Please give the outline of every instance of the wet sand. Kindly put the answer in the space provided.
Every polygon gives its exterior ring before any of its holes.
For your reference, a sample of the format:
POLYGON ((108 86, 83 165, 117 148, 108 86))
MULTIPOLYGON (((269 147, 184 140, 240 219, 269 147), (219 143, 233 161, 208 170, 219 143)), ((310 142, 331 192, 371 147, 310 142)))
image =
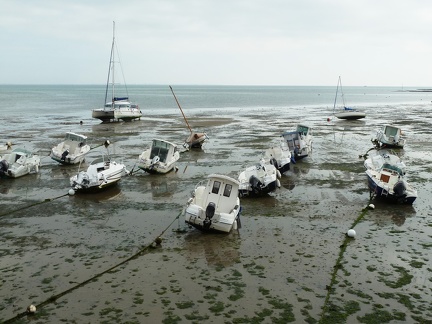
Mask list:
MULTIPOLYGON (((374 109, 364 121, 327 120, 327 113, 319 112, 304 118, 302 108, 288 112, 257 110, 229 114, 223 111, 197 112, 188 119, 194 129, 207 132, 210 139, 202 151, 182 152, 178 165, 179 171, 164 175, 150 175, 141 171, 123 179, 117 186, 98 194, 68 196, 69 178, 77 172, 77 167, 60 166, 47 157, 49 149, 62 140, 63 134, 54 123, 39 128, 19 130, 12 142, 26 143, 44 155, 40 174, 14 179, 0 179, 0 231, 1 235, 0 264, 0 320, 8 320, 21 313, 31 304, 40 305, 35 315, 22 317, 20 321, 83 323, 97 322, 146 323, 288 323, 358 323, 432 323, 432 268, 430 258, 432 234, 430 174, 432 170, 431 117, 422 113, 422 108, 414 106, 394 113, 388 118, 388 108, 374 109), (261 152, 276 142, 281 132, 295 128, 298 119, 314 128, 313 155, 295 164, 281 179, 281 188, 267 197, 241 200, 243 208, 241 229, 228 235, 205 234, 185 226, 181 213, 195 185, 211 173, 222 173, 236 178, 242 169, 257 162, 261 152), (407 145, 400 153, 408 167, 410 181, 420 194, 413 206, 392 205, 381 201, 373 201, 376 210, 368 210, 369 194, 361 156, 371 147, 371 133, 384 121, 403 127, 407 136, 407 145), (104 272, 140 252, 139 256, 108 272, 104 272), (358 232, 355 239, 347 238, 346 233, 352 227, 358 232), (162 240, 161 246, 152 243, 159 236, 162 240)), ((72 127, 69 120, 57 120, 67 129, 86 134, 96 146, 108 138, 113 142, 109 150, 116 160, 121 160, 131 169, 141 152, 149 145, 152 138, 163 138, 180 144, 189 133, 180 115, 160 115, 129 123, 99 124, 92 120, 85 120, 82 126, 72 127)), ((98 156, 94 151, 87 160, 98 156)))

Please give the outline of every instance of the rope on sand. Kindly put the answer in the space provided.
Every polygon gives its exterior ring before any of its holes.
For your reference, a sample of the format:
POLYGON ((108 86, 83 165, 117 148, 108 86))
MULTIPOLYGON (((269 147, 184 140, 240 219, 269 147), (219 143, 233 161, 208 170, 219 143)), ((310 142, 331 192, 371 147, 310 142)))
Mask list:
POLYGON ((19 211, 35 206, 55 200, 63 197, 68 196, 68 193, 52 198, 48 198, 42 201, 36 202, 32 204, 10 211, 6 212, 7 213, 0 214, 0 217, 6 216, 19 211))
MULTIPOLYGON (((334 289, 333 287, 337 284, 336 278, 338 270, 343 268, 342 262, 344 254, 348 245, 348 243, 352 238, 346 236, 342 244, 340 245, 340 249, 338 258, 332 272, 330 284, 326 286, 327 292, 326 296, 320 317, 318 323, 328 323, 328 319, 329 313, 328 313, 331 309, 332 304, 328 302, 334 289)), ((368 211, 368 208, 364 208, 359 215, 352 224, 351 228, 353 228, 364 218, 368 211)))
MULTIPOLYGON (((98 278, 107 273, 115 269, 144 254, 153 244, 159 245, 161 241, 161 237, 172 225, 183 213, 183 209, 163 231, 152 241, 147 245, 143 247, 136 253, 127 259, 96 275, 56 295, 54 295, 49 298, 36 306, 36 309, 39 309, 49 304, 56 302, 60 298, 72 292, 77 289, 82 287, 98 278)), ((8 323, 12 323, 17 320, 27 315, 30 315, 28 311, 17 314, 15 317, 10 319, 3 322, 4 324, 8 323)))

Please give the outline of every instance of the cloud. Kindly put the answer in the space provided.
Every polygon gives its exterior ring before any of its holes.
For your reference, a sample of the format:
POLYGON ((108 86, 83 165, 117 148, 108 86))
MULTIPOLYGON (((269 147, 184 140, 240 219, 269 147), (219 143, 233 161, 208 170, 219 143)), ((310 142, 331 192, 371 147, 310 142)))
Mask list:
POLYGON ((344 85, 390 85, 397 84, 428 85, 431 70, 427 62, 432 52, 430 39, 432 4, 427 1, 377 1, 307 0, 301 1, 265 0, 248 1, 172 0, 94 1, 10 1, 0 0, 0 40, 3 45, 3 60, 8 63, 0 77, 0 83, 104 83, 112 37, 112 21, 116 21, 116 37, 127 81, 131 83, 278 84, 333 85, 338 75, 344 75, 344 85))

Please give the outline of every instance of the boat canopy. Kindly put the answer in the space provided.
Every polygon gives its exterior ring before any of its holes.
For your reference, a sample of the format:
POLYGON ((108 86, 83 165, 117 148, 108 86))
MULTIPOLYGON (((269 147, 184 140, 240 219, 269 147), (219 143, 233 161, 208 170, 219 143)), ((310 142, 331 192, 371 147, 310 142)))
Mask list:
POLYGON ((87 136, 70 132, 67 132, 65 138, 65 140, 75 141, 77 142, 81 142, 85 143, 86 142, 87 136))
POLYGON ((394 171, 401 175, 403 175, 404 174, 401 168, 398 167, 394 165, 388 163, 384 163, 382 167, 382 169, 386 169, 392 171, 394 171))

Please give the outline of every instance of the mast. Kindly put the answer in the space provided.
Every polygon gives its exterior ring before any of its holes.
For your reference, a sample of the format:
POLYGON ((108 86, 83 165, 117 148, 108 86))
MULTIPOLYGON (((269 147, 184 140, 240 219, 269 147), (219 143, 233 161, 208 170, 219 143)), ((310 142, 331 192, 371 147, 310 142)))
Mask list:
POLYGON ((335 107, 336 105, 338 92, 339 84, 341 81, 340 75, 338 81, 337 86, 336 93, 334 103, 334 110, 335 112, 335 107))
POLYGON ((114 51, 115 43, 115 21, 113 21, 113 31, 112 50, 111 49, 112 56, 112 96, 112 108, 116 107, 115 106, 114 102, 115 94, 115 54, 115 49, 114 51))
MULTIPOLYGON (((114 97, 114 87, 113 89, 114 81, 114 69, 113 65, 114 49, 114 45, 115 37, 114 35, 115 23, 113 20, 113 38, 110 56, 107 81, 106 85, 105 100, 103 104, 104 109, 107 102, 108 90, 111 73, 111 68, 113 69, 112 74, 113 74, 112 81, 113 79, 112 88, 113 94, 112 92, 112 97, 114 97)), ((112 101, 112 108, 113 106, 113 99, 112 101)))
POLYGON ((178 101, 171 86, 169 86, 174 97, 181 112, 188 127, 192 135, 193 132, 188 122, 178 101))

